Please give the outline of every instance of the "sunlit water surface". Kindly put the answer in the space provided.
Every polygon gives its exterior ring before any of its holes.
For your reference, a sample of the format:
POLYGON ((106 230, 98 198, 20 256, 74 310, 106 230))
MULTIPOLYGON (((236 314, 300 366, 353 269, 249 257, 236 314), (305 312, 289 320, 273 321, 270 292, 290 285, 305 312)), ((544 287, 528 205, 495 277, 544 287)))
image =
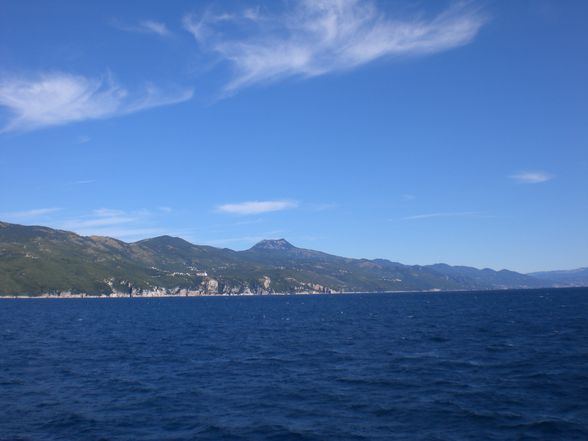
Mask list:
POLYGON ((588 440, 588 289, 569 289, 473 293, 378 294, 220 298, 0 300, 0 440, 7 440, 350 440, 588 440))

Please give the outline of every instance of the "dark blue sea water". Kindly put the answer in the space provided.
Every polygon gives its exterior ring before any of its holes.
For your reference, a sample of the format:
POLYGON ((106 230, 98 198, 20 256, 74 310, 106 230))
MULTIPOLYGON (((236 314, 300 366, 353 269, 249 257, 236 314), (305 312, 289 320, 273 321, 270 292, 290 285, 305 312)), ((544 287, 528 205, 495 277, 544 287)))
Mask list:
POLYGON ((470 293, 390 294, 220 298, 22 300, 0 300, 0 441, 11 440, 411 440, 588 440, 588 289, 470 293))

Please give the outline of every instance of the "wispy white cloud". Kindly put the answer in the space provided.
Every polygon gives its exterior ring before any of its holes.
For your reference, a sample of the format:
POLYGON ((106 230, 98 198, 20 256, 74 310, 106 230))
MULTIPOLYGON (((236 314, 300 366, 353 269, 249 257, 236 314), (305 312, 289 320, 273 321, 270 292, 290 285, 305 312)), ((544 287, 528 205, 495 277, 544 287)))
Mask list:
POLYGON ((89 136, 85 135, 82 135, 77 138, 77 143, 79 144, 83 144, 87 143, 91 141, 91 139, 89 136))
POLYGON ((519 183, 526 184, 536 184, 545 182, 550 180, 554 178, 554 175, 545 172, 539 171, 526 171, 518 173, 508 176, 512 179, 519 183))
POLYGON ((97 181, 95 180, 79 180, 71 183, 71 184, 78 185, 85 185, 89 184, 94 183, 97 181))
POLYGON ((144 29, 148 32, 154 33, 160 36, 165 37, 170 35, 171 33, 167 27, 164 23, 151 20, 145 20, 139 23, 140 28, 144 29))
POLYGON ((105 208, 100 208, 92 210, 92 215, 100 217, 107 217, 120 216, 125 214, 125 211, 117 209, 105 208))
POLYGON ((272 200, 268 201, 251 201, 220 205, 216 207, 216 211, 224 213, 242 215, 260 214, 263 213, 279 211, 296 208, 299 204, 295 201, 283 200, 272 200))
POLYGON ((52 207, 50 208, 42 208, 20 211, 6 212, 0 213, 0 219, 7 220, 17 221, 21 221, 28 220, 45 216, 57 212, 62 208, 52 207))
POLYGON ((53 207, 49 208, 40 208, 20 211, 0 212, 0 221, 4 221, 16 223, 39 223, 55 228, 71 231, 84 236, 89 236, 93 235, 113 237, 122 240, 133 240, 163 234, 175 234, 176 232, 164 228, 158 225, 160 219, 168 213, 164 211, 143 209, 137 210, 123 210, 107 208, 100 208, 74 216, 69 215, 60 208, 53 207))
POLYGON ((234 76, 226 86, 225 91, 231 93, 243 87, 263 82, 273 81, 293 76, 312 77, 335 71, 351 69, 383 57, 431 54, 464 45, 472 41, 486 20, 479 10, 464 3, 456 3, 435 17, 425 19, 421 16, 409 18, 392 18, 378 8, 376 3, 366 0, 304 0, 296 3, 285 3, 286 10, 279 14, 269 14, 256 10, 248 9, 239 14, 222 12, 214 13, 210 10, 199 16, 193 14, 183 17, 184 28, 192 34, 203 51, 210 50, 231 64, 234 70, 234 76))
POLYGON ((85 214, 81 216, 63 221, 60 225, 60 228, 77 232, 86 231, 89 229, 97 227, 107 227, 124 224, 129 224, 137 221, 142 215, 138 212, 129 213, 122 210, 106 208, 93 209, 90 214, 85 214))
POLYGON ((109 208, 100 208, 72 217, 68 217, 51 223, 54 227, 71 231, 86 236, 94 235, 114 237, 123 240, 128 240, 147 237, 151 235, 165 234, 166 230, 158 226, 161 217, 167 215, 167 211, 142 209, 136 210, 125 210, 109 208))
POLYGON ((115 216, 110 217, 102 217, 86 219, 85 220, 79 219, 67 221, 62 224, 62 228, 70 230, 80 231, 78 230, 93 227, 97 227, 108 226, 132 223, 138 219, 134 217, 115 216))
POLYGON ((153 20, 143 20, 138 23, 134 25, 129 25, 123 24, 117 21, 112 22, 113 26, 123 31, 140 33, 153 34, 157 35, 161 37, 167 37, 173 35, 165 23, 153 20))
POLYGON ((141 92, 132 93, 118 84, 110 77, 103 79, 95 79, 64 73, 47 73, 30 78, 12 77, 0 79, 0 106, 6 109, 9 115, 0 132, 29 130, 44 127, 60 125, 78 121, 106 118, 128 114, 160 106, 170 105, 188 100, 192 97, 192 89, 187 89, 172 91, 163 91, 149 83, 141 92))
POLYGON ((137 240, 149 237, 165 234, 167 231, 159 228, 134 228, 103 228, 98 230, 94 228, 85 229, 81 228, 76 230, 76 233, 85 236, 101 236, 112 237, 121 240, 137 240))
POLYGON ((434 218, 447 217, 469 217, 480 216, 484 213, 477 211, 466 211, 462 212, 439 212, 422 214, 404 217, 403 220, 413 220, 434 218))

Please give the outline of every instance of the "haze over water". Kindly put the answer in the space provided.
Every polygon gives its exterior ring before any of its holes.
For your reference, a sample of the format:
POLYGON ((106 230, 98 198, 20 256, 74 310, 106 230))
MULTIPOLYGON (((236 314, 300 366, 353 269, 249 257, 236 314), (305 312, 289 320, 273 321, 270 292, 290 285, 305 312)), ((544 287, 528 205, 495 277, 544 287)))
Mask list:
POLYGON ((588 439, 588 369, 588 288, 493 292, 211 298, 39 300, 3 300, 0 304, 0 440, 190 440, 194 439, 401 440, 505 440, 588 439))

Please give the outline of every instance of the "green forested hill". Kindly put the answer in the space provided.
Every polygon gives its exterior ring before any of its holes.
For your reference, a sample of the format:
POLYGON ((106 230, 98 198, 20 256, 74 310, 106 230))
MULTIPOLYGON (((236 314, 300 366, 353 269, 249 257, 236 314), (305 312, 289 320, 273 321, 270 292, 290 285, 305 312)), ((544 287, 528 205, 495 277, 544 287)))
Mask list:
POLYGON ((474 268, 443 265, 409 266, 382 259, 352 259, 295 247, 283 239, 262 241, 247 251, 236 251, 192 244, 180 238, 165 236, 129 243, 106 237, 91 236, 86 237, 70 232, 43 227, 0 223, 0 295, 30 295, 71 291, 90 294, 107 294, 115 292, 140 294, 153 291, 172 294, 183 290, 206 293, 236 293, 367 291, 518 288, 548 286, 549 282, 510 271, 479 270, 474 268))

